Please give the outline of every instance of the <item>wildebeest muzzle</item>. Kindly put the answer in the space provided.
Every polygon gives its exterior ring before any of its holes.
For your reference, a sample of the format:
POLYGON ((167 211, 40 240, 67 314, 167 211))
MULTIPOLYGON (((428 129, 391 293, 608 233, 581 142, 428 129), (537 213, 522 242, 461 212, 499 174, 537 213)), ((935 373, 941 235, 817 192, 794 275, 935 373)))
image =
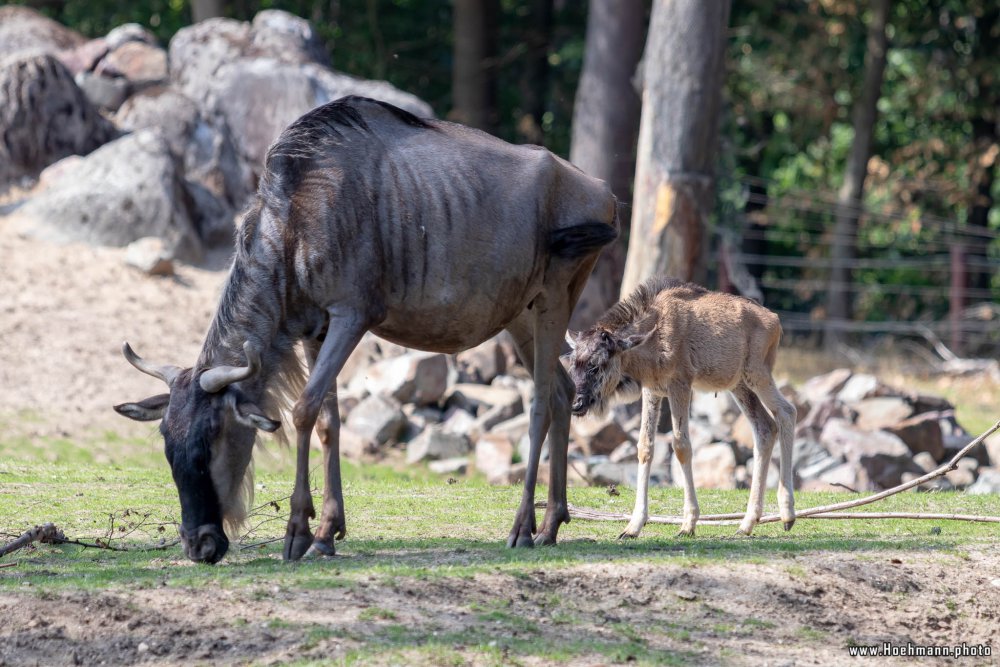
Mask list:
POLYGON ((179 531, 185 554, 190 559, 194 561, 215 564, 225 556, 229 547, 229 541, 222 530, 217 526, 210 524, 206 524, 191 530, 186 529, 182 526, 179 531))

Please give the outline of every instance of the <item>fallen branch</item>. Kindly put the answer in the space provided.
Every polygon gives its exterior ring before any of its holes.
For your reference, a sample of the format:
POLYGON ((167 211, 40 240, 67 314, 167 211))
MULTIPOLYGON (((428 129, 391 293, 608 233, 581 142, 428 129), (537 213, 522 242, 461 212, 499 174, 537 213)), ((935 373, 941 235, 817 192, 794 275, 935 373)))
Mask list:
POLYGON ((64 541, 65 537, 59 529, 52 523, 47 523, 35 527, 25 532, 18 538, 0 548, 0 557, 4 556, 29 545, 36 541, 49 542, 64 541))
POLYGON ((15 562, 1 563, 0 564, 0 569, 12 567, 14 567, 18 565, 18 561, 13 561, 15 562))
MULTIPOLYGON (((803 509, 796 511, 796 520, 808 518, 823 519, 882 519, 886 518, 948 520, 1000 523, 1000 517, 951 514, 902 513, 843 513, 839 511, 869 504, 910 489, 942 476, 957 468, 958 462, 971 450, 1000 428, 999 420, 993 426, 962 448, 951 460, 923 476, 873 495, 849 501, 803 509)), ((628 521, 631 514, 602 512, 595 510, 569 506, 570 516, 586 520, 613 521, 628 521)), ((706 515, 699 518, 698 523, 721 525, 738 523, 743 517, 742 513, 706 515)), ((650 516, 647 523, 680 524, 684 518, 675 516, 650 516)), ((780 516, 772 514, 761 517, 759 524, 781 521, 780 516)), ((544 508, 547 503, 541 502, 535 505, 544 508)))

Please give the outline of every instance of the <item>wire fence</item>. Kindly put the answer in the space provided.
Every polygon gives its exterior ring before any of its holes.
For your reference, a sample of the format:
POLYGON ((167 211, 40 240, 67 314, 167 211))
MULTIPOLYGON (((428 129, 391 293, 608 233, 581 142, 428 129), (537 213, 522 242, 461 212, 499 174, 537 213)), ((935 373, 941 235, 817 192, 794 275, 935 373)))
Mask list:
POLYGON ((995 357, 1000 353, 1000 231, 939 216, 898 209, 857 206, 839 207, 835 193, 808 189, 789 190, 766 178, 746 177, 737 182, 743 193, 741 205, 730 205, 720 216, 720 282, 753 292, 782 317, 783 328, 789 335, 817 340, 827 335, 850 336, 857 345, 877 334, 897 338, 937 336, 959 355, 995 357), (849 319, 827 317, 827 305, 831 290, 848 294, 853 313, 849 319), (846 211, 858 216, 857 228, 845 234, 834 230, 837 215, 846 211), (834 246, 849 246, 849 256, 834 256, 834 246))

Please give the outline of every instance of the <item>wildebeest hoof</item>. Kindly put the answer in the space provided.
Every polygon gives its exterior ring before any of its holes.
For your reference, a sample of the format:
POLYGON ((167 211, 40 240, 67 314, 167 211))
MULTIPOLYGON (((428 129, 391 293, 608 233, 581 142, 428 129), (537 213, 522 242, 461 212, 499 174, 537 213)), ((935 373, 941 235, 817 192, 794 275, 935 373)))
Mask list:
POLYGON ((792 520, 786 521, 783 522, 783 526, 785 531, 790 531, 795 523, 795 519, 793 518, 792 520))
POLYGON ((313 537, 311 533, 307 531, 306 533, 290 534, 286 534, 284 543, 283 558, 287 561, 292 560, 292 561, 301 559, 309 549, 313 542, 313 537))
POLYGON ((332 543, 328 544, 320 540, 314 540, 302 558, 309 559, 315 559, 319 558, 332 557, 336 555, 335 548, 332 543))
POLYGON ((556 543, 556 538, 552 536, 547 532, 539 532, 535 537, 533 541, 533 546, 554 546, 556 543))
POLYGON ((535 545, 533 539, 530 533, 525 534, 519 531, 512 531, 507 542, 507 548, 531 548, 535 545))

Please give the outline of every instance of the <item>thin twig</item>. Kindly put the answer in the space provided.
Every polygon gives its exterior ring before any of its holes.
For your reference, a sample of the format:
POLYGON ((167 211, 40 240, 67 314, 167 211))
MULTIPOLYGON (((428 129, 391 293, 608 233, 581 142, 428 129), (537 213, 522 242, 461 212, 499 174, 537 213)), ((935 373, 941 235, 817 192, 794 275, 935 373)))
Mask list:
POLYGON ((0 569, 6 568, 18 566, 16 565, 20 564, 16 561, 12 562, 6 563, 0 563, 0 569))
MULTIPOLYGON (((932 471, 920 477, 879 493, 849 501, 803 509, 796 511, 796 520, 808 518, 827 519, 862 519, 889 518, 912 519, 950 520, 1000 523, 1000 517, 952 514, 898 513, 862 513, 846 514, 839 511, 872 503, 915 487, 942 476, 957 468, 958 462, 972 449, 1000 428, 999 420, 993 426, 963 447, 951 460, 932 471)), ((625 521, 630 520, 631 514, 602 512, 596 510, 569 506, 570 516, 586 520, 613 521, 625 521)), ((699 518, 698 523, 725 525, 738 523, 745 515, 738 513, 706 515, 699 518)), ((684 518, 675 516, 654 516, 649 516, 648 523, 681 524, 684 518)), ((771 523, 783 520, 780 516, 772 514, 761 517, 758 523, 771 523)), ((535 507, 546 507, 546 502, 539 502, 535 507)))

